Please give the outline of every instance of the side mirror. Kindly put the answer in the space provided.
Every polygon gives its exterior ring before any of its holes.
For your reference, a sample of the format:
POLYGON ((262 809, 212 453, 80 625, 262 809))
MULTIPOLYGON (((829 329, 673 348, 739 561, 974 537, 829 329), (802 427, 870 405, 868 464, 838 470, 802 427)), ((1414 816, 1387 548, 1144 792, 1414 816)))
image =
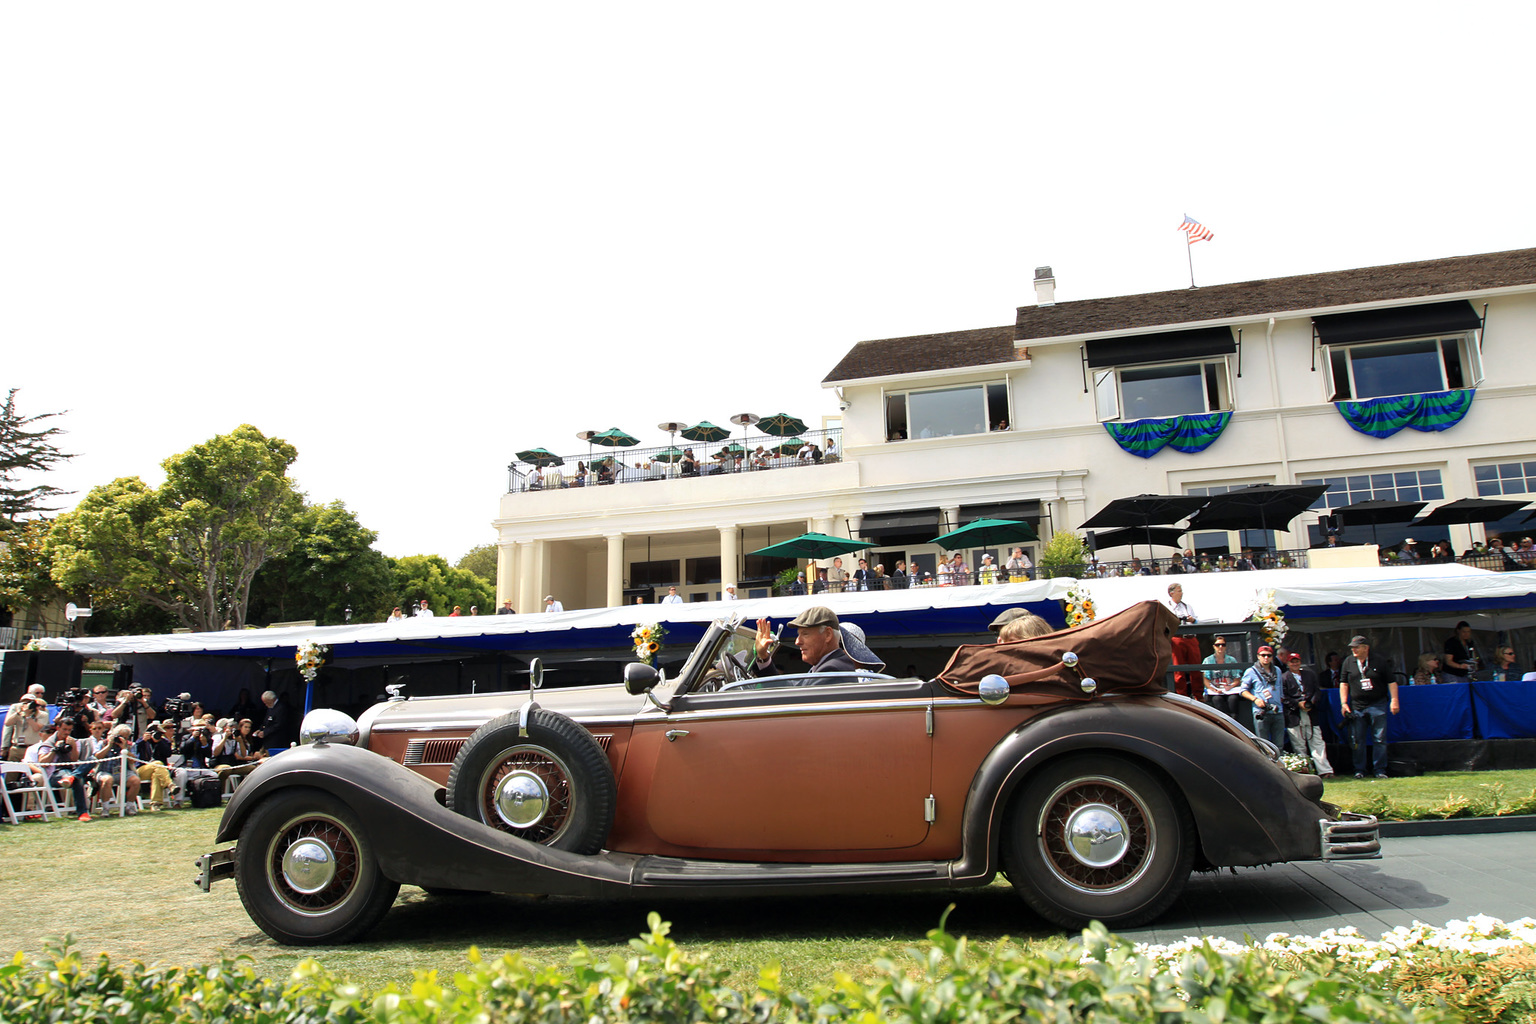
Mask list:
POLYGON ((543 682, 543 668, 541 658, 534 657, 529 664, 530 693, 535 690, 541 687, 543 682))
POLYGON ((632 695, 639 695, 649 691, 659 683, 661 678, 660 672, 653 666, 639 662, 630 662, 624 666, 624 684, 627 692, 632 695))

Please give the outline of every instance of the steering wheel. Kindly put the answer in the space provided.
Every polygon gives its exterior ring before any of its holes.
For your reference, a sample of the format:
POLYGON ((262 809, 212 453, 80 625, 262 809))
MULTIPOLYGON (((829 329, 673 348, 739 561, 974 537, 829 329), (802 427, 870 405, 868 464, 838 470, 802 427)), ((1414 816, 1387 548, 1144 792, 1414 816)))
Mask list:
POLYGON ((728 653, 722 653, 715 664, 723 677, 725 684, 741 681, 750 677, 738 660, 728 653))

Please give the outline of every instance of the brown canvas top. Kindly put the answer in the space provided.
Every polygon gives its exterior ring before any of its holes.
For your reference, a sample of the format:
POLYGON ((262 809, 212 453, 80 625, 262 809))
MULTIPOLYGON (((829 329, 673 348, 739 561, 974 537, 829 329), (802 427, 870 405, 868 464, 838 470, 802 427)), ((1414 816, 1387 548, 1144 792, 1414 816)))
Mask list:
POLYGON ((938 679, 957 693, 975 696, 982 676, 995 673, 1007 679, 1015 695, 1026 694, 1045 702, 1070 699, 1078 701, 1100 696, 1132 694, 1160 694, 1166 692, 1166 676, 1172 664, 1171 636, 1179 620, 1166 606, 1149 600, 1087 624, 1038 637, 1004 644, 966 645, 957 649, 938 679), (1075 671, 1061 663, 1062 653, 1075 652, 1079 659, 1075 671), (1091 677, 1098 683, 1095 693, 1086 695, 1081 686, 1082 677, 1091 677))

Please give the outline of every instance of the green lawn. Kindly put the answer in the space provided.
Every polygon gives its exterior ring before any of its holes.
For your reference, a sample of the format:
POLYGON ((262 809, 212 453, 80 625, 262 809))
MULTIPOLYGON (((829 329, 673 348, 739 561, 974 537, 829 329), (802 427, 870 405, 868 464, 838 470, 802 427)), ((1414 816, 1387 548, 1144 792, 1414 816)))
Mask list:
MULTIPOLYGON (((0 827, 0 954, 41 952, 45 939, 72 933, 81 951, 169 964, 203 963, 224 953, 249 956, 265 975, 284 975, 303 957, 314 956, 330 968, 369 985, 409 980, 413 969, 436 969, 452 974, 472 944, 490 956, 515 951, 538 963, 562 964, 579 941, 599 951, 627 951, 627 941, 644 930, 647 911, 655 910, 673 924, 673 936, 691 953, 707 952, 749 987, 759 968, 778 959, 787 984, 807 988, 842 969, 862 978, 874 977, 866 966, 877 956, 920 942, 951 902, 950 931, 987 944, 1010 935, 1023 942, 1062 942, 1061 933, 1031 915, 1005 882, 961 893, 627 903, 517 897, 434 898, 408 886, 383 924, 363 944, 302 950, 277 946, 249 921, 229 880, 203 895, 192 883, 197 856, 211 848, 219 810, 174 811, 83 823, 67 820, 0 827)), ((1395 801, 1428 807, 1444 803, 1449 794, 1475 795, 1482 785, 1503 784, 1507 795, 1527 795, 1536 785, 1536 771, 1447 774, 1385 781, 1329 780, 1324 797, 1349 808, 1385 794, 1395 801)))

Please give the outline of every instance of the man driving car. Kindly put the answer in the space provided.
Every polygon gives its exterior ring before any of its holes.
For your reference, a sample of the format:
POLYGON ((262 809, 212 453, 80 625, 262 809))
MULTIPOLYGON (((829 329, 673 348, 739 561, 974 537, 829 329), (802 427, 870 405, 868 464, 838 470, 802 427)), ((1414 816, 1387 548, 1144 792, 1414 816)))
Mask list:
MULTIPOLYGON (((837 615, 827 606, 811 606, 787 624, 797 628, 795 643, 810 672, 884 671, 884 663, 856 636, 840 624, 837 615)), ((770 619, 758 619, 755 646, 756 657, 751 669, 753 676, 777 675, 782 671, 772 662, 770 655, 774 641, 770 619)))

